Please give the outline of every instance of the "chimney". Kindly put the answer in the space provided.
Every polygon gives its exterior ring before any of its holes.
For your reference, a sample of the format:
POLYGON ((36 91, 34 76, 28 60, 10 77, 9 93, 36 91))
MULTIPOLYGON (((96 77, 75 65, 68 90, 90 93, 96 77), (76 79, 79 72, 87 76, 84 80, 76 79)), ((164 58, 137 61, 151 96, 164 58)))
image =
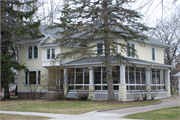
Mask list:
POLYGON ((83 24, 82 21, 79 21, 77 27, 77 29, 83 28, 83 24))
POLYGON ((180 54, 179 54, 176 60, 176 62, 178 66, 178 72, 180 72, 180 54))

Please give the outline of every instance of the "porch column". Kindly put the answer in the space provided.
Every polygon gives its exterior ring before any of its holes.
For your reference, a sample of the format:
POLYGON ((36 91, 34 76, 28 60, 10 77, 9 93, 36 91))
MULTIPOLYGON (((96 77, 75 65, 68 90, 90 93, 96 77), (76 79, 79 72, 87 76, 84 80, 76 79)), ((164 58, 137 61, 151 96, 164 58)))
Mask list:
POLYGON ((126 84, 125 80, 126 82, 125 77, 125 65, 121 65, 120 68, 120 78, 119 91, 119 101, 127 101, 127 96, 126 88, 126 84))
POLYGON ((94 80, 94 69, 91 67, 89 67, 89 97, 88 98, 92 100, 94 100, 94 93, 95 89, 94 80))
POLYGON ((145 75, 145 89, 147 92, 147 98, 150 99, 151 99, 151 90, 150 79, 151 77, 150 74, 151 76, 150 72, 150 68, 146 68, 145 75))
POLYGON ((68 85, 68 75, 67 68, 62 69, 64 70, 64 85, 63 83, 64 96, 67 97, 68 85))
POLYGON ((167 92, 167 97, 171 97, 170 83, 170 70, 168 69, 166 70, 165 71, 165 78, 166 90, 168 93, 167 92))

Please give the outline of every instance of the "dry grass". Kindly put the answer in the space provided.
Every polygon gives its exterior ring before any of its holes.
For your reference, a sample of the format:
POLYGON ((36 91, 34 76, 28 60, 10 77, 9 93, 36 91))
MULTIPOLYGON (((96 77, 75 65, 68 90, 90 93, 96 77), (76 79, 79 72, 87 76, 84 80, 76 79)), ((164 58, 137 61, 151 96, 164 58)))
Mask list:
POLYGON ((1 105, 14 103, 26 102, 33 101, 33 100, 28 99, 30 100, 16 100, 10 99, 12 100, 8 100, 0 101, 0 103, 1 105))
POLYGON ((50 117, 46 117, 36 116, 22 115, 10 114, 0 114, 0 119, 3 120, 43 120, 52 119, 50 117))
POLYGON ((132 106, 142 105, 153 104, 159 102, 159 100, 156 100, 152 101, 137 102, 125 103, 118 103, 114 104, 110 103, 104 103, 89 101, 37 101, 26 103, 22 103, 10 105, 5 105, 1 106, 1 110, 8 111, 19 111, 36 112, 50 113, 67 114, 82 114, 88 112, 97 110, 101 110, 117 108, 132 106))

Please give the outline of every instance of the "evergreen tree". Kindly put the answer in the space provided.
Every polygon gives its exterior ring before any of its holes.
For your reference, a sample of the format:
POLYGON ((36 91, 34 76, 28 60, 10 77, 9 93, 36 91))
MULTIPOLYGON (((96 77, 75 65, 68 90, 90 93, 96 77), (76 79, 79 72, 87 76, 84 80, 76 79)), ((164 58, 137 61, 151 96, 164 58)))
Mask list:
MULTIPOLYGON (((63 55, 66 57, 70 57, 79 53, 78 57, 85 56, 90 56, 95 54, 92 48, 96 47, 98 45, 93 45, 91 44, 97 41, 103 41, 104 48, 105 59, 103 60, 106 67, 106 78, 108 86, 108 100, 115 100, 114 93, 112 73, 112 69, 110 55, 112 53, 116 55, 120 62, 127 59, 121 53, 126 52, 127 48, 133 49, 131 46, 125 45, 128 40, 136 39, 139 43, 144 44, 144 39, 148 38, 142 34, 143 31, 147 31, 149 29, 145 25, 139 22, 141 15, 137 12, 133 10, 127 8, 127 5, 133 1, 131 0, 69 0, 65 2, 62 12, 62 15, 60 19, 60 23, 54 23, 54 25, 48 28, 54 28, 59 27, 64 29, 56 33, 64 36, 57 40, 63 45, 67 45, 72 47, 74 50, 63 55), (125 42, 123 43, 118 43, 116 39, 123 39, 125 42), (122 49, 117 54, 117 45, 122 49), (82 21, 83 23, 79 22, 78 27, 77 24, 78 21, 82 21)), ((135 54, 134 52, 129 54, 135 54)))
POLYGON ((8 99, 10 98, 9 89, 9 83, 13 83, 14 82, 14 78, 15 70, 19 70, 26 69, 26 66, 22 65, 20 65, 17 61, 16 63, 17 51, 18 47, 16 44, 16 42, 28 36, 32 36, 33 39, 37 34, 39 24, 40 26, 40 21, 38 21, 34 22, 32 18, 37 8, 35 7, 37 0, 30 0, 22 2, 21 2, 17 0, 12 1, 6 0, 4 1, 0 1, 1 3, 1 84, 4 89, 4 98, 8 99))

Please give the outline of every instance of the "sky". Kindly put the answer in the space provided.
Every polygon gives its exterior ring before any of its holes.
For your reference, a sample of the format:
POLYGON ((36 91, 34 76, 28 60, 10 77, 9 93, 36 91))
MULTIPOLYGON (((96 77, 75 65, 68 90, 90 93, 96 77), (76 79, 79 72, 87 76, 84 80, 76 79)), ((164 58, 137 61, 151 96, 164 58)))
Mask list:
MULTIPOLYGON (((180 7, 180 0, 137 0, 137 2, 133 3, 131 7, 130 5, 130 8, 136 10, 142 14, 143 16, 141 21, 147 25, 147 26, 151 27, 155 27, 157 20, 165 19, 169 19, 175 12, 173 11, 177 11, 180 7)), ((42 19, 44 14, 45 16, 50 15, 51 7, 51 2, 52 4, 52 9, 55 14, 53 14, 54 20, 54 21, 58 21, 57 18, 61 16, 60 15, 58 9, 61 9, 61 6, 63 2, 63 0, 40 0, 41 3, 44 3, 44 6, 41 5, 39 8, 38 15, 39 18, 42 19), (42 11, 45 10, 45 12, 42 11)), ((49 19, 47 19, 47 21, 52 21, 49 19)), ((43 22, 45 22, 44 20, 43 22)))

